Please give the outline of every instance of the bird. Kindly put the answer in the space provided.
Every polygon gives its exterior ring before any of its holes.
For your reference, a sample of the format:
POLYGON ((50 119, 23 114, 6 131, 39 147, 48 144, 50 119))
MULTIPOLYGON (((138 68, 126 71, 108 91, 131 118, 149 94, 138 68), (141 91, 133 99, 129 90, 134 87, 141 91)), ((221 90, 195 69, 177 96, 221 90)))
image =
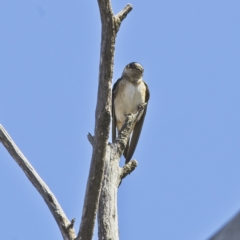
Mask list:
POLYGON ((141 132, 147 110, 147 107, 150 96, 149 87, 143 79, 143 74, 144 70, 143 66, 139 63, 135 62, 130 62, 124 69, 121 78, 118 79, 113 86, 112 93, 112 141, 116 140, 116 130, 119 132, 126 119, 126 115, 131 113, 133 114, 137 113, 140 107, 144 105, 144 109, 142 113, 141 113, 131 131, 131 136, 128 140, 126 147, 123 154, 125 158, 125 165, 131 160, 137 145, 141 132))

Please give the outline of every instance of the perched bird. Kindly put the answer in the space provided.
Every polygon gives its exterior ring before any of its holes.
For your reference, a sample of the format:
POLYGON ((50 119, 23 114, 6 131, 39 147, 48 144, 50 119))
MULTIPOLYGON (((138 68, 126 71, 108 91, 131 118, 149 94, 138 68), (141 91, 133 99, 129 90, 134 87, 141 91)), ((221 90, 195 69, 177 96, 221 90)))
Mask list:
MULTIPOLYGON (((139 63, 133 62, 125 67, 123 72, 121 78, 117 80, 113 87, 112 94, 112 140, 114 141, 116 138, 116 127, 119 133, 121 128, 125 121, 125 115, 131 113, 135 114, 142 105, 148 102, 150 95, 148 87, 146 83, 142 80, 144 69, 139 63)), ((146 113, 147 109, 147 104, 139 117, 136 123, 133 127, 131 137, 129 139, 126 147, 124 153, 125 158, 127 163, 130 161, 133 154, 137 145, 146 113)))

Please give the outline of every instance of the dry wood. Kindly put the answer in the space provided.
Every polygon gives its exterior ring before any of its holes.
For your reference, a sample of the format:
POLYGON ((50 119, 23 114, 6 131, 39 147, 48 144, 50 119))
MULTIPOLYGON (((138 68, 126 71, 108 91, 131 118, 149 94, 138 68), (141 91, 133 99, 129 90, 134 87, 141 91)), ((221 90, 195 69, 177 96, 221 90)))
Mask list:
MULTIPOLYGON (((105 158, 106 160, 104 176, 99 203, 98 214, 98 233, 99 239, 119 240, 118 222, 117 199, 118 188, 124 178, 134 170, 137 166, 137 161, 133 160, 129 161, 122 169, 119 165, 120 158, 126 146, 129 137, 131 132, 132 127, 136 122, 139 116, 144 109, 144 105, 136 114, 130 114, 126 116, 126 120, 122 127, 116 140, 112 144, 108 143, 106 156, 105 158)), ((88 137, 89 142, 93 145, 94 143, 94 137, 89 132, 88 137)))
POLYGON ((97 103, 95 114, 95 124, 92 159, 87 184, 80 228, 77 238, 77 240, 88 240, 92 239, 95 221, 99 200, 103 178, 104 176, 105 166, 108 160, 108 155, 106 155, 108 148, 108 142, 111 120, 111 91, 113 71, 115 46, 116 36, 122 21, 132 9, 132 6, 128 4, 121 12, 114 16, 110 0, 98 0, 102 26, 101 44, 99 74, 99 79, 97 103))
POLYGON ((4 128, 0 124, 0 140, 11 155, 22 169, 28 178, 41 195, 49 208, 59 227, 64 240, 90 240, 92 239, 96 214, 99 204, 99 239, 118 239, 117 193, 118 187, 123 178, 127 176, 130 172, 134 170, 137 164, 135 160, 131 161, 121 169, 119 166, 119 160, 126 146, 130 133, 131 128, 136 120, 141 110, 135 115, 131 114, 126 117, 126 121, 121 130, 118 137, 113 144, 108 144, 109 133, 111 121, 111 91, 113 71, 115 46, 116 36, 122 22, 126 17, 128 13, 132 10, 132 6, 129 4, 115 16, 113 13, 110 0, 98 0, 102 26, 101 49, 99 72, 99 80, 97 102, 95 114, 95 123, 94 138, 90 134, 88 138, 93 147, 92 157, 88 180, 86 190, 80 228, 76 238, 73 226, 76 219, 69 221, 57 200, 51 191, 13 141, 4 128), (100 194, 101 198, 99 202, 100 194))
POLYGON ((40 194, 43 198, 56 221, 62 234, 64 240, 71 240, 75 239, 75 233, 73 227, 73 222, 70 223, 59 203, 54 195, 46 184, 41 178, 14 142, 9 135, 2 125, 0 125, 0 141, 4 146, 23 171, 30 181, 40 194))
POLYGON ((144 109, 142 108, 135 114, 130 114, 126 116, 126 120, 122 127, 116 140, 111 145, 109 142, 107 149, 105 170, 104 177, 102 184, 101 194, 99 202, 98 217, 98 233, 99 239, 114 240, 119 240, 118 218, 117 203, 117 198, 118 188, 123 178, 129 174, 136 168, 137 164, 136 160, 132 160, 128 163, 122 168, 119 165, 120 158, 125 148, 133 126, 136 122, 139 116, 144 109))

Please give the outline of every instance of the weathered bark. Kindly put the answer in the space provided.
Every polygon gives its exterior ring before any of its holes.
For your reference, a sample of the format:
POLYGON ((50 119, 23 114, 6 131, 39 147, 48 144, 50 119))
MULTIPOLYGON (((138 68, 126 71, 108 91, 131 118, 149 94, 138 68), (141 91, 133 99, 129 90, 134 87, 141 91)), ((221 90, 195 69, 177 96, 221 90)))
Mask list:
POLYGON ((136 114, 131 114, 126 117, 126 120, 122 128, 119 133, 119 136, 113 144, 108 144, 106 158, 104 177, 102 184, 101 194, 99 202, 98 215, 98 233, 99 239, 110 240, 118 240, 119 238, 118 222, 117 199, 118 188, 123 178, 125 177, 133 171, 137 165, 137 161, 133 160, 127 163, 123 168, 119 167, 120 158, 126 146, 132 127, 135 123, 139 115, 144 110, 142 109, 136 114))
MULTIPOLYGON (((112 153, 114 152, 110 145, 107 150, 107 155, 105 169, 105 174, 104 179, 102 183, 102 188, 99 202, 98 215, 98 233, 99 239, 110 240, 119 240, 118 215, 117 200, 118 192, 118 188, 123 178, 123 173, 122 175, 123 169, 119 165, 119 157, 112 153)), ((128 168, 128 171, 125 176, 135 169, 135 168, 128 168)), ((132 163, 136 164, 136 160, 133 160, 128 163, 130 166, 132 163)))
POLYGON ((118 162, 118 159, 112 159, 111 152, 111 146, 108 146, 106 157, 105 174, 104 180, 103 180, 98 212, 98 233, 99 239, 109 239, 118 240, 118 221, 117 200, 117 195, 119 179, 120 174, 120 170, 118 162))
POLYGON ((122 22, 133 7, 129 4, 115 16, 113 13, 110 0, 98 0, 102 26, 101 44, 97 104, 95 114, 95 121, 94 138, 89 135, 89 139, 93 146, 92 158, 86 190, 80 228, 77 237, 76 236, 73 227, 75 220, 69 221, 57 200, 51 191, 18 148, 12 140, 4 128, 0 124, 0 140, 11 155, 22 169, 31 182, 41 195, 48 206, 58 225, 62 234, 64 240, 88 240, 92 239, 96 214, 98 208, 100 193, 102 197, 100 201, 99 218, 100 239, 118 239, 117 196, 118 187, 122 179, 136 167, 136 161, 130 161, 123 169, 119 167, 119 160, 127 143, 131 128, 137 118, 136 117, 139 113, 135 115, 129 115, 117 139, 111 146, 108 142, 111 120, 111 91, 113 71, 115 46, 116 36, 122 22), (108 231, 109 225, 112 230, 108 231), (101 190, 103 180, 103 189, 101 190), (110 216, 114 216, 113 220, 110 216))
MULTIPOLYGON (((139 116, 144 109, 142 108, 135 114, 130 114, 126 116, 125 122, 121 129, 117 138, 112 144, 108 143, 106 155, 106 160, 104 176, 99 203, 98 214, 98 233, 99 239, 110 240, 119 240, 118 227, 118 219, 117 202, 117 198, 118 188, 122 180, 128 175, 136 168, 137 164, 137 160, 132 160, 126 164, 123 168, 119 167, 120 158, 126 146, 129 137, 131 132, 132 127, 136 122, 139 116)), ((94 137, 90 134, 88 134, 88 139, 93 146, 94 142, 94 137)))
POLYGON ((27 177, 43 198, 56 221, 62 234, 64 240, 73 240, 76 236, 73 228, 74 220, 70 222, 66 216, 64 212, 54 195, 29 162, 16 145, 2 125, 0 125, 0 142, 2 143, 9 153, 24 172, 27 177))
POLYGON ((123 20, 132 9, 131 5, 127 5, 120 13, 114 16, 112 9, 110 0, 98 0, 102 26, 100 59, 98 93, 95 117, 95 124, 92 159, 87 184, 80 228, 77 238, 77 240, 88 240, 92 239, 96 214, 98 207, 99 199, 106 161, 106 156, 111 120, 111 91, 113 71, 115 43, 117 33, 123 20))

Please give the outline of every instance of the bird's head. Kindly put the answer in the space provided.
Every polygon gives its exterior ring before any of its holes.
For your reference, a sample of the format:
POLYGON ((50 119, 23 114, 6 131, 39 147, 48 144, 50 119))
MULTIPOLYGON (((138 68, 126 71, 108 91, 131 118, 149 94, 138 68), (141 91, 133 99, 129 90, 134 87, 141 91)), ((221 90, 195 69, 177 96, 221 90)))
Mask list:
POLYGON ((131 62, 133 63, 128 64, 124 69, 122 76, 125 77, 126 77, 131 81, 136 82, 141 79, 143 75, 144 69, 141 65, 141 64, 135 62, 131 62))

